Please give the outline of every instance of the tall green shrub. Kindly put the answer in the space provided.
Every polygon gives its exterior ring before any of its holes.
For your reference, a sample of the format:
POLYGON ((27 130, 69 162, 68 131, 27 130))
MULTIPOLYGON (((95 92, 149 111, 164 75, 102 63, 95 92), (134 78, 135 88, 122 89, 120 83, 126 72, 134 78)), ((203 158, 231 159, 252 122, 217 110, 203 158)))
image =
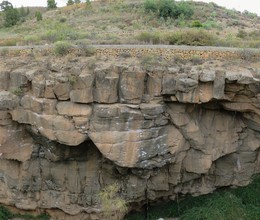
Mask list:
POLYGON ((47 9, 53 9, 57 8, 57 2, 56 4, 55 0, 47 0, 47 9))
POLYGON ((181 16, 181 15, 188 18, 192 16, 193 15, 193 11, 189 4, 186 2, 179 2, 177 3, 173 0, 146 0, 144 4, 145 9, 147 12, 151 12, 155 13, 158 17, 161 17, 165 19, 170 18, 177 18, 181 16))
POLYGON ((43 19, 42 14, 40 11, 36 11, 35 14, 35 16, 37 21, 41 21, 43 19))
POLYGON ((67 2, 67 6, 75 4, 74 3, 74 1, 72 0, 68 0, 67 2))

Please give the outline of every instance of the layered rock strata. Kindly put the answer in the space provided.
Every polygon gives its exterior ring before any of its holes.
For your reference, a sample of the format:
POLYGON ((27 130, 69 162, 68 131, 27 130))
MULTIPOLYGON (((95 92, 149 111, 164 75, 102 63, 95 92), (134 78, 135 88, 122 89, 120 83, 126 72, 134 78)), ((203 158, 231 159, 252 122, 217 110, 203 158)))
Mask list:
POLYGON ((207 61, 195 64, 187 62, 181 63, 172 61, 164 65, 142 66, 136 59, 96 60, 85 58, 57 58, 52 62, 43 56, 41 61, 25 59, 13 64, 14 60, 1 60, 0 73, 0 203, 26 210, 44 209, 55 215, 61 216, 56 210, 60 210, 73 218, 96 219, 102 210, 101 203, 98 193, 105 186, 117 182, 121 188, 121 196, 131 204, 144 204, 147 200, 154 201, 160 199, 174 199, 177 193, 197 195, 210 193, 218 187, 229 186, 242 186, 248 184, 252 176, 260 172, 260 69, 259 63, 250 64, 228 63, 221 61, 207 61))

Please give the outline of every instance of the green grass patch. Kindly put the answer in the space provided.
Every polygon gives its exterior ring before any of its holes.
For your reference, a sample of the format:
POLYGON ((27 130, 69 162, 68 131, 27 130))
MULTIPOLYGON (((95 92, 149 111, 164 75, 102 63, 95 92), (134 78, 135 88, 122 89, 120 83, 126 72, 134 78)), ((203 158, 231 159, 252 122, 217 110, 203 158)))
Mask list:
POLYGON ((15 214, 11 212, 6 208, 2 206, 0 206, 0 220, 7 220, 13 218, 17 218, 27 220, 49 220, 50 218, 50 216, 46 214, 42 214, 35 216, 28 214, 15 214))
MULTIPOLYGON (((195 197, 187 197, 184 199, 180 199, 178 203, 174 201, 154 207, 149 207, 148 212, 148 216, 150 220, 154 220, 160 218, 164 218, 177 217, 183 220, 238 220, 236 219, 245 220, 260 220, 260 176, 257 176, 251 184, 247 186, 234 189, 222 189, 215 192, 211 194, 195 197)), ((146 213, 132 213, 125 218, 128 220, 146 220, 146 213)))

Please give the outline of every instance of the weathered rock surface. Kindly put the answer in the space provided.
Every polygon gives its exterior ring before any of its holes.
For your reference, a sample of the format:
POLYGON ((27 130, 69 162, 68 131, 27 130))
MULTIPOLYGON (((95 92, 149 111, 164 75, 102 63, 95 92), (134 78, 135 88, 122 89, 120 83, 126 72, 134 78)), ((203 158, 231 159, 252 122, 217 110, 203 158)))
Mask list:
POLYGON ((169 67, 143 69, 139 64, 121 60, 111 65, 98 60, 94 69, 88 67, 88 59, 77 59, 71 62, 64 58, 50 63, 43 61, 41 66, 33 61, 20 63, 8 72, 9 61, 3 61, 5 66, 0 73, 0 203, 27 210, 45 209, 54 216, 62 216, 61 211, 72 216, 71 219, 96 219, 101 211, 99 193, 102 188, 115 182, 120 183, 122 195, 128 202, 143 205, 147 199, 153 201, 163 198, 173 199, 177 193, 197 195, 209 193, 221 186, 242 186, 248 184, 253 174, 260 173, 260 81, 259 66, 247 68, 231 64, 215 67, 213 62, 205 62, 198 67, 187 64, 170 63, 169 67))

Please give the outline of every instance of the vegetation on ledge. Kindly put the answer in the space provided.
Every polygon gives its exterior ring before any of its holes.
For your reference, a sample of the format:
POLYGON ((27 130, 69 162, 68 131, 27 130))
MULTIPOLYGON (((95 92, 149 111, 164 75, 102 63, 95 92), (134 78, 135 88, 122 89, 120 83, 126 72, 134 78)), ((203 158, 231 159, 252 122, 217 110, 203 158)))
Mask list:
MULTIPOLYGON (((232 220, 236 219, 247 220, 258 220, 260 217, 260 176, 258 175, 251 184, 245 187, 241 187, 233 189, 221 189, 211 194, 195 197, 190 197, 183 199, 179 198, 179 202, 169 202, 169 203, 154 207, 149 207, 148 212, 148 216, 149 220, 155 220, 162 217, 166 218, 173 217, 177 217, 183 220, 198 220, 202 219, 207 220, 218 220, 223 219, 232 220)), ((145 213, 133 213, 126 217, 127 220, 143 220, 147 217, 145 213)))

